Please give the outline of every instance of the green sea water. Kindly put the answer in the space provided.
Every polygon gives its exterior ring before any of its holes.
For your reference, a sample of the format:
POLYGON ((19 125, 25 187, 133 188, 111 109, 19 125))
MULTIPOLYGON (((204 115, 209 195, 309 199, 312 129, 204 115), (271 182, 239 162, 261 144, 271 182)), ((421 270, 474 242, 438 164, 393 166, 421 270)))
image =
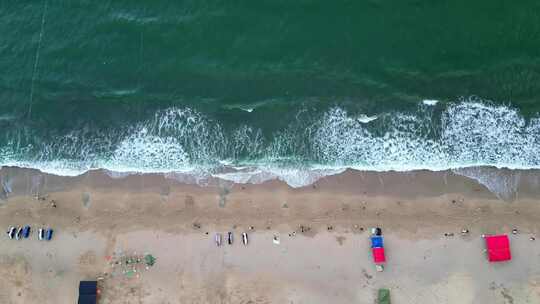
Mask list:
POLYGON ((392 1, 319 1, 315 0, 261 1, 66 1, 44 0, 0 2, 0 155, 1 163, 78 171, 92 168, 161 171, 208 167, 225 162, 240 165, 275 165, 288 169, 306 165, 363 167, 380 169, 443 168, 480 164, 500 166, 533 167, 540 166, 538 120, 540 88, 540 1, 442 1, 438 0, 392 1), (438 100, 435 106, 424 105, 423 100, 438 100))

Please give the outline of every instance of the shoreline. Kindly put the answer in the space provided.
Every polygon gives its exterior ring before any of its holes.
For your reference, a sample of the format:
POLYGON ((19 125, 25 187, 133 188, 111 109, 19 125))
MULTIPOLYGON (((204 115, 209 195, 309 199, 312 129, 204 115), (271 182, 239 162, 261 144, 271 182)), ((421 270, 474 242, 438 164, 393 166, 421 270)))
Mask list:
POLYGON ((392 222, 387 219, 397 219, 401 222, 423 219, 427 226, 440 226, 444 224, 428 217, 432 216, 447 217, 457 223, 466 223, 485 213, 487 218, 498 213, 506 215, 509 220, 520 221, 525 217, 536 215, 527 211, 536 209, 538 188, 533 187, 540 179, 540 170, 519 172, 520 177, 513 200, 502 200, 485 186, 472 179, 450 172, 357 172, 350 170, 342 174, 324 178, 312 185, 300 188, 292 188, 283 182, 274 180, 259 184, 238 184, 213 178, 204 186, 182 183, 159 174, 130 175, 122 178, 112 178, 104 171, 95 171, 76 177, 62 177, 46 174, 33 170, 14 168, 3 168, 0 172, 2 183, 9 179, 11 193, 6 195, 5 190, 2 202, 3 211, 17 212, 21 209, 34 209, 48 213, 43 215, 55 216, 56 209, 47 208, 52 200, 62 209, 99 222, 111 218, 111 214, 130 214, 129 208, 136 214, 148 209, 155 209, 154 213, 144 214, 148 217, 180 218, 189 231, 191 219, 203 219, 218 226, 220 221, 241 221, 255 221, 260 228, 268 226, 265 221, 287 226, 292 219, 298 222, 334 222, 346 227, 345 222, 355 218, 372 224, 388 221, 391 228, 392 222))
POLYGON ((193 186, 203 188, 210 188, 222 185, 256 188, 259 186, 272 185, 300 191, 317 187, 327 187, 357 194, 363 193, 369 188, 369 192, 375 194, 386 194, 400 196, 438 195, 445 193, 477 192, 483 196, 486 190, 499 199, 507 201, 516 200, 519 196, 534 197, 540 194, 540 169, 518 169, 498 168, 490 166, 466 167, 439 171, 423 170, 401 171, 361 171, 349 168, 340 173, 320 176, 311 183, 304 186, 292 187, 285 181, 277 177, 273 177, 260 182, 253 182, 249 179, 245 182, 236 182, 231 180, 209 175, 200 178, 188 173, 175 172, 159 173, 115 172, 103 169, 89 170, 82 174, 74 176, 64 176, 43 172, 38 169, 4 166, 0 170, 1 194, 32 195, 28 190, 47 192, 61 191, 68 187, 84 183, 86 186, 98 188, 106 184, 125 187, 131 183, 137 183, 145 188, 154 188, 165 184, 169 186, 193 186), (418 187, 413 189, 403 188, 405 184, 418 181, 418 187), (350 187, 352 183, 357 183, 364 188, 350 187), (397 186, 402 192, 393 191, 397 186))
POLYGON ((157 266, 140 275, 139 279, 105 278, 102 303, 122 303, 127 300, 137 303, 294 303, 372 303, 376 288, 389 286, 395 303, 407 303, 420 298, 425 303, 507 303, 510 298, 517 303, 540 302, 540 243, 528 239, 540 235, 540 207, 536 185, 540 171, 506 171, 504 182, 518 176, 514 198, 502 201, 489 188, 470 178, 450 172, 360 172, 349 170, 339 175, 327 177, 310 186, 295 189, 275 179, 261 184, 239 184, 213 179, 205 186, 182 183, 159 174, 130 175, 122 178, 112 178, 105 172, 94 171, 78 177, 59 177, 28 169, 2 168, 0 175, 3 186, 7 181, 12 191, 0 201, 0 222, 11 225, 55 228, 55 238, 49 242, 36 241, 35 234, 28 240, 16 241, 3 237, 0 241, 0 299, 8 303, 46 303, 75 302, 78 281, 102 276, 109 272, 107 257, 118 252, 149 252, 157 257, 157 266), (505 264, 491 264, 484 258, 481 234, 510 233, 514 259, 505 264), (387 269, 382 273, 376 273, 369 253, 368 234, 369 227, 382 227, 388 253, 387 269), (236 235, 236 245, 216 248, 213 234, 231 231, 236 235), (250 244, 244 247, 238 240, 242 232, 250 233, 250 244), (280 235, 281 245, 272 244, 272 235, 280 235), (51 295, 46 292, 51 288, 67 291, 51 295), (459 234, 463 228, 471 232, 465 236, 459 234), (520 230, 517 236, 511 234, 513 228, 520 230), (444 233, 454 233, 454 237, 446 237, 444 233))

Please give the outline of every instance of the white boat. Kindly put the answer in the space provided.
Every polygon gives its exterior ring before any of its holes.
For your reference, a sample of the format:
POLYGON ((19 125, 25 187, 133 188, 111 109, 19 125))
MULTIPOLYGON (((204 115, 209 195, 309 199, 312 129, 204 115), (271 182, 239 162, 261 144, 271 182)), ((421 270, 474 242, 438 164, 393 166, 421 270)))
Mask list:
POLYGON ((15 236, 17 228, 13 226, 11 226, 7 232, 8 235, 10 239, 13 239, 15 236))
POLYGON ((248 245, 248 237, 247 233, 243 232, 245 233, 242 233, 242 241, 244 245, 248 245))
POLYGON ((16 234, 15 235, 15 239, 17 240, 21 239, 22 235, 22 232, 23 228, 21 227, 20 226, 17 230, 16 234))

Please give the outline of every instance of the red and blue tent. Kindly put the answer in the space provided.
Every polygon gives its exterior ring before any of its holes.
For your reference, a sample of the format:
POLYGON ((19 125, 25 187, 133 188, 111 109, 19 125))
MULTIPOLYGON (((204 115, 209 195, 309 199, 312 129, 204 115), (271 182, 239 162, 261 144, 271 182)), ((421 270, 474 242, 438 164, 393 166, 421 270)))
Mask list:
POLYGON ((377 235, 375 236, 371 236, 371 244, 373 259, 376 264, 381 264, 386 262, 383 238, 382 236, 377 235))

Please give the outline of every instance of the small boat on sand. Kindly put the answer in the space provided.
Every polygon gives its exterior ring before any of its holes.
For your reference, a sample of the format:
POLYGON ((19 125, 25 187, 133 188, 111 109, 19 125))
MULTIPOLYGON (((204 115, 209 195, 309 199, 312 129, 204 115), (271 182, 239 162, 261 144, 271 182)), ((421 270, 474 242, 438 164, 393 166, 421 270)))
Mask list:
POLYGON ((248 237, 247 233, 243 232, 245 233, 242 233, 242 241, 244 245, 248 245, 248 237))
POLYGON ((222 242, 222 237, 220 233, 216 233, 215 237, 215 241, 217 246, 220 247, 222 242))
POLYGON ((48 242, 49 241, 52 239, 53 233, 54 232, 52 228, 48 228, 45 233, 45 238, 48 242))
POLYGON ((233 243, 233 234, 232 232, 228 232, 228 235, 227 240, 229 245, 232 245, 233 243))
POLYGON ((7 233, 9 238, 12 239, 14 238, 17 230, 17 228, 13 226, 12 226, 8 229, 7 233))
POLYGON ((15 233, 15 238, 16 240, 20 240, 22 237, 22 232, 23 228, 21 227, 20 226, 17 230, 16 235, 15 233))
POLYGON ((22 237, 27 238, 30 236, 31 231, 31 227, 27 225, 22 229, 22 237))

